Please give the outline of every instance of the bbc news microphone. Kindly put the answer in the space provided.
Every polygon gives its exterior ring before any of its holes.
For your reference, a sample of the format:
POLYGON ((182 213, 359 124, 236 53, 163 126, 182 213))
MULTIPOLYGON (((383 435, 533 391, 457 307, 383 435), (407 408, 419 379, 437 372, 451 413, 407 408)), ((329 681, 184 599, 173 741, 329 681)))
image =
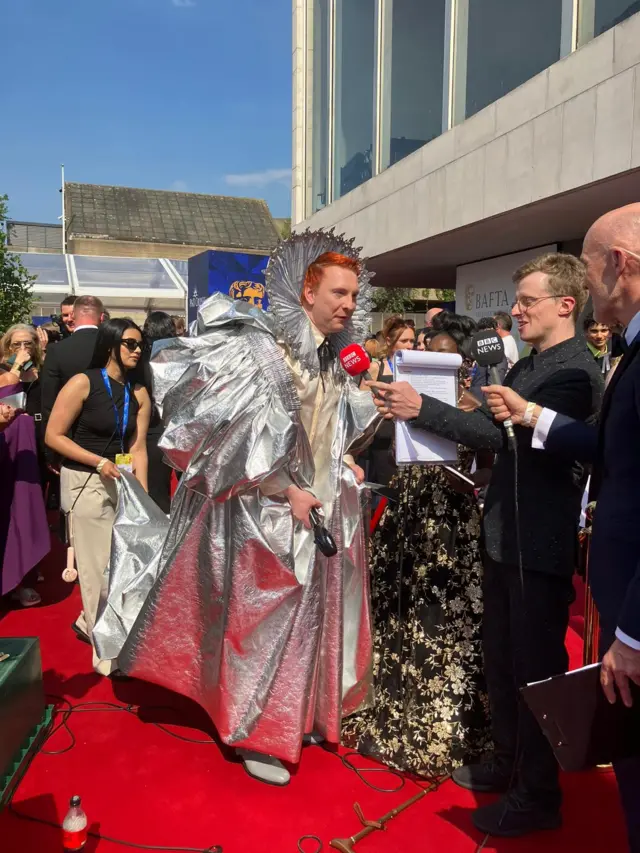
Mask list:
MULTIPOLYGON (((369 356, 364 348, 358 344, 351 344, 342 349, 339 356, 343 368, 350 376, 370 384, 374 381, 369 372, 371 361, 369 356)), ((381 396, 375 388, 370 388, 373 394, 375 399, 382 400, 381 396)))
MULTIPOLYGON (((498 371, 498 367, 503 361, 505 357, 504 344, 498 333, 490 330, 483 330, 473 335, 471 343, 471 356, 478 366, 489 368, 492 385, 497 386, 502 385, 501 377, 498 371)), ((510 446, 514 447, 516 440, 512 419, 508 417, 502 421, 509 440, 510 446)))
POLYGON ((369 371, 371 364, 370 357, 361 345, 353 343, 342 349, 339 357, 343 368, 348 374, 354 378, 360 378, 367 382, 373 381, 369 371))

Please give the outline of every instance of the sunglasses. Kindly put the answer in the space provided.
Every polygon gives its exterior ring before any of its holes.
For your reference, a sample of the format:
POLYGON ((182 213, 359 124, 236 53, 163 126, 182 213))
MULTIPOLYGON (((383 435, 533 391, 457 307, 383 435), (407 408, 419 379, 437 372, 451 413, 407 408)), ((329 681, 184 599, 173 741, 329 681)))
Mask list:
POLYGON ((133 353, 137 350, 143 351, 143 343, 137 339, 129 338, 123 338, 121 341, 121 345, 123 345, 127 348, 129 352, 133 353))

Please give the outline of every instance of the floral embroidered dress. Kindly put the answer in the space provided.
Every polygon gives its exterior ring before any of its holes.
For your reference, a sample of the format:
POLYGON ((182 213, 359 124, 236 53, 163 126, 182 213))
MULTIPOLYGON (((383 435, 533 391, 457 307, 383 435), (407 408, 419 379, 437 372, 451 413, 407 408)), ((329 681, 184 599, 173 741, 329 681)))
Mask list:
MULTIPOLYGON (((480 518, 475 495, 457 492, 441 467, 410 466, 400 469, 390 485, 399 491, 399 502, 388 504, 374 537, 372 551, 372 602, 374 621, 374 669, 375 701, 373 707, 343 720, 343 743, 392 767, 425 776, 443 774, 490 749, 488 699, 485 691, 481 643, 482 601, 482 569, 479 550, 480 518)), ((470 471, 472 453, 460 450, 459 470, 470 471)))

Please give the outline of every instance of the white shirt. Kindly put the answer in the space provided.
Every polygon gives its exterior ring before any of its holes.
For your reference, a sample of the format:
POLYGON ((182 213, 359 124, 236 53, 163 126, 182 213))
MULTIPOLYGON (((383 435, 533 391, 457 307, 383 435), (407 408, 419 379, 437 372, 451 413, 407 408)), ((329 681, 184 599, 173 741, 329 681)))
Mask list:
POLYGON ((516 341, 512 335, 508 334, 502 338, 505 354, 509 368, 511 368, 519 359, 519 353, 516 341))
MULTIPOLYGON (((545 449, 550 430, 557 414, 554 410, 543 408, 535 426, 532 441, 532 448, 541 450, 545 449)), ((640 333, 640 310, 634 316, 625 330, 625 341, 629 347, 640 333)), ((623 643, 631 648, 640 651, 640 641, 630 637, 618 628, 616 631, 616 637, 623 643)))
POLYGON ((74 333, 80 330, 87 329, 98 329, 98 325, 88 324, 84 324, 76 327, 73 331, 73 333, 74 333))

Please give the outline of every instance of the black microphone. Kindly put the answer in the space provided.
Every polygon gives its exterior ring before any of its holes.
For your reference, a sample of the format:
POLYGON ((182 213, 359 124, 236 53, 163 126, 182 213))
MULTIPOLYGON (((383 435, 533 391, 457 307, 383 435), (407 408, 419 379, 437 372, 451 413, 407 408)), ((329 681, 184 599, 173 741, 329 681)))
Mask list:
MULTIPOLYGON (((504 360, 504 344, 497 332, 490 330, 476 332, 471 339, 471 356, 480 367, 489 367, 490 376, 492 384, 498 385, 502 383, 496 367, 504 360)), ((515 445, 515 435, 512 422, 509 418, 503 422, 510 444, 515 445)))

